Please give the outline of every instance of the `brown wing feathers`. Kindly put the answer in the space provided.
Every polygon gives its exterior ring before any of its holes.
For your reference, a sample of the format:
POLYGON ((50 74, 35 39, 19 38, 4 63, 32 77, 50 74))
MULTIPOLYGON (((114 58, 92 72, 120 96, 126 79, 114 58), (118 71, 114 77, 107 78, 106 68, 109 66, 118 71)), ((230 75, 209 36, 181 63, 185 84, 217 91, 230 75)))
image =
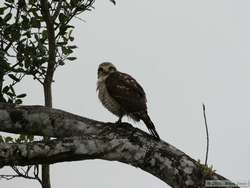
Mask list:
POLYGON ((127 113, 131 113, 141 111, 147 110, 145 93, 140 85, 130 76, 124 73, 118 72, 114 72, 110 74, 106 80, 106 86, 109 93, 111 97, 113 97, 124 109, 127 113))
POLYGON ((138 121, 143 120, 147 127, 149 131, 155 138, 160 139, 159 135, 158 134, 155 129, 154 125, 150 119, 147 113, 146 97, 145 93, 143 89, 136 80, 129 75, 127 74, 116 71, 112 73, 107 77, 106 82, 106 86, 109 93, 112 98, 113 98, 119 103, 126 115, 132 114, 133 116, 132 118, 138 121))

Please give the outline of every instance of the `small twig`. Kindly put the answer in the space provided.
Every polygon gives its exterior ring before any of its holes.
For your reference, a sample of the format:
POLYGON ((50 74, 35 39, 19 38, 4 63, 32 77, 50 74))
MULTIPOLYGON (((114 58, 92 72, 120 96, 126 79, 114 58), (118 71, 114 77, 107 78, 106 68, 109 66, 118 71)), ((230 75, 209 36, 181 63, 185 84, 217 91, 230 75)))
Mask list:
POLYGON ((52 107, 52 103, 51 84, 53 80, 54 70, 54 69, 56 62, 56 53, 55 34, 54 21, 49 11, 49 4, 48 0, 40 0, 41 8, 41 13, 46 24, 48 35, 48 55, 49 55, 48 59, 48 63, 45 76, 44 83, 43 82, 44 90, 45 102, 45 106, 50 107, 52 107))
POLYGON ((207 166, 208 155, 209 149, 209 138, 208 127, 207 123, 206 114, 205 104, 204 103, 202 104, 203 110, 203 114, 205 123, 206 131, 207 144, 206 149, 206 155, 205 162, 205 166, 207 166))
POLYGON ((10 174, 4 175, 0 175, 0 179, 4 179, 9 180, 20 177, 28 179, 37 180, 42 186, 42 182, 38 175, 39 173, 38 165, 34 165, 34 172, 33 170, 34 176, 30 176, 29 173, 31 169, 32 165, 29 165, 25 171, 23 168, 19 168, 22 170, 20 171, 17 166, 13 166, 11 167, 14 171, 17 174, 13 175, 8 175, 10 174))
POLYGON ((33 174, 34 172, 34 177, 38 180, 41 185, 42 185, 42 181, 39 177, 39 165, 34 165, 33 174))
POLYGON ((77 16, 74 17, 81 21, 85 23, 86 23, 86 20, 83 19, 77 16))

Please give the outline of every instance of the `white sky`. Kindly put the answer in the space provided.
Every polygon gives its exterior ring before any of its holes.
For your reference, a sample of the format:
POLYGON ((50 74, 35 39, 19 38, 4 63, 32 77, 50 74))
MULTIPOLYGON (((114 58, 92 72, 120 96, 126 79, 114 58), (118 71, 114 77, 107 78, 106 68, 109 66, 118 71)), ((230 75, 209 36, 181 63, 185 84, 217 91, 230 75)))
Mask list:
MULTIPOLYGON (((205 103, 207 107, 207 114, 210 136, 210 150, 208 162, 217 172, 226 177, 235 180, 250 180, 249 172, 250 144, 249 132, 250 132, 249 100, 250 92, 250 52, 250 0, 211 0, 207 1, 193 0, 181 0, 174 1, 166 0, 148 1, 136 0, 117 1, 117 6, 113 6, 108 0, 95 2, 95 10, 82 16, 86 23, 76 20, 75 41, 79 47, 75 53, 78 58, 75 62, 68 64, 56 71, 54 87, 54 107, 69 111, 90 118, 106 121, 114 121, 118 119, 103 108, 97 98, 96 90, 97 65, 104 61, 112 61, 120 71, 129 73, 139 81, 147 93, 149 112, 162 139, 177 147, 195 159, 200 159, 204 162, 206 142, 205 131, 201 103, 205 103)), ((149 174, 130 166, 116 162, 110 162, 98 160, 66 163, 52 165, 52 188, 83 187, 123 188, 132 187, 151 187, 160 188, 167 187, 165 183, 149 174)), ((28 93, 25 104, 43 104, 42 88, 32 80, 28 80, 19 90, 28 93)), ((17 187, 38 188, 40 184, 27 180, 20 179, 9 181, 0 180, 0 187, 11 188, 17 187)), ((143 123, 136 125, 145 130, 143 123)), ((0 169, 0 174, 7 171, 0 169)))

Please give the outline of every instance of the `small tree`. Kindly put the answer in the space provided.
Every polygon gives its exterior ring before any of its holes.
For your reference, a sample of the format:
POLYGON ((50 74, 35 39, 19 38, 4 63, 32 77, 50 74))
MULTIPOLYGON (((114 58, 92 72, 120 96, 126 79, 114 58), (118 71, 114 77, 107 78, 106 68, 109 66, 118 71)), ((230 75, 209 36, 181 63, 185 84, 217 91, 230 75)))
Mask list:
MULTIPOLYGON (((73 43, 74 39, 73 34, 74 26, 70 24, 70 21, 75 18, 83 12, 92 10, 93 6, 94 0, 42 0, 38 1, 34 0, 5 0, 0 9, 0 67, 0 102, 4 102, 17 104, 21 104, 26 94, 16 94, 15 89, 15 85, 21 82, 24 77, 30 75, 43 86, 44 98, 45 106, 52 107, 52 85, 54 73, 58 66, 62 66, 66 63, 76 59, 72 54, 76 47, 73 43)), ((44 188, 50 188, 49 165, 42 165, 42 180, 39 179, 38 174, 34 177, 40 181, 44 188)), ((32 177, 23 174, 17 167, 12 167, 18 175, 29 178, 32 177)), ((18 140, 22 141, 25 139, 33 140, 32 137, 26 137, 21 135, 18 140)), ((38 173, 38 169, 36 166, 35 171, 38 173)), ((12 140, 9 136, 7 140, 12 140)), ((50 138, 45 137, 46 140, 50 138)), ((31 169, 29 166, 28 171, 31 169)))

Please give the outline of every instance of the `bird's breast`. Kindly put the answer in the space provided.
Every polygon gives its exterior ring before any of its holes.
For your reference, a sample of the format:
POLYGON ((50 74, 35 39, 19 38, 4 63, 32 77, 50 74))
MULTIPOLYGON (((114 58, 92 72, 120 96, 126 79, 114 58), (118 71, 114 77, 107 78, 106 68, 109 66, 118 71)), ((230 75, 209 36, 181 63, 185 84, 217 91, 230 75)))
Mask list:
POLYGON ((98 96, 101 102, 105 108, 106 108, 112 113, 118 116, 118 117, 123 114, 120 113, 122 113, 120 107, 120 105, 109 95, 108 91, 104 82, 98 82, 97 84, 98 92, 98 96))

